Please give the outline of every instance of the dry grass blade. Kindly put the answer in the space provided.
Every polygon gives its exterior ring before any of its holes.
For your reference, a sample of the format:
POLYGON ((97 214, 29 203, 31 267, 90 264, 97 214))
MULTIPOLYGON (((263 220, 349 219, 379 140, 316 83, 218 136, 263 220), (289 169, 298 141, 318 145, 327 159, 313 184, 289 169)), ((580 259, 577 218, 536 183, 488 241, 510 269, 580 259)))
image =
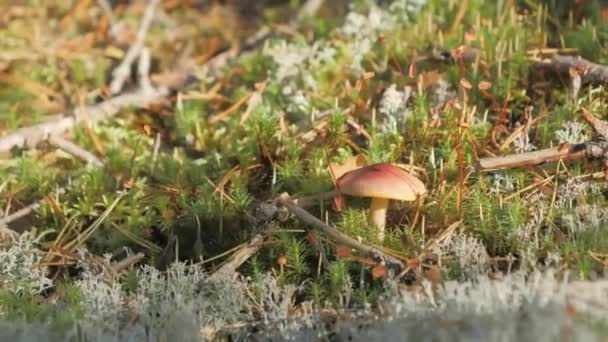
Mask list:
POLYGON ((73 250, 79 247, 91 237, 93 233, 97 230, 118 204, 123 197, 128 193, 122 191, 116 198, 96 220, 86 229, 73 238, 63 246, 64 249, 69 250, 73 250))

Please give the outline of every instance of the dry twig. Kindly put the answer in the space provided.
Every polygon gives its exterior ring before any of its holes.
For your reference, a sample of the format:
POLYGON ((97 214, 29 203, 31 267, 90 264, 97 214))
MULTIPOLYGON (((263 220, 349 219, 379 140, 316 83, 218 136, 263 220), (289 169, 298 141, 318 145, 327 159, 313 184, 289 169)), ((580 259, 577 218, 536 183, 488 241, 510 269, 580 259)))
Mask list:
POLYGON ((602 85, 606 85, 608 82, 608 66, 593 63, 577 56, 570 56, 555 54, 547 61, 540 61, 534 64, 532 68, 550 70, 566 78, 570 78, 571 70, 576 71, 580 76, 583 84, 602 85))
POLYGON ((112 80, 109 87, 112 94, 117 94, 122 90, 123 86, 130 74, 131 66, 135 60, 140 54, 144 48, 144 40, 154 18, 155 12, 161 0, 149 0, 148 6, 146 8, 141 21, 135 40, 128 50, 124 58, 120 64, 112 73, 112 80))
POLYGON ((585 144, 577 144, 575 145, 566 145, 559 147, 528 152, 503 156, 483 158, 480 159, 478 165, 478 169, 482 171, 490 171, 504 169, 533 166, 548 162, 552 162, 560 160, 582 159, 586 154, 586 149, 585 144))
POLYGON ((139 88, 138 90, 111 98, 103 102, 87 107, 74 109, 72 112, 55 121, 42 123, 27 127, 21 128, 5 136, 0 138, 0 153, 8 153, 12 148, 33 147, 54 135, 62 135, 70 131, 80 123, 86 120, 94 124, 104 120, 115 115, 124 108, 129 107, 135 107, 140 108, 145 107, 151 103, 162 101, 169 92, 165 89, 158 89, 154 91, 145 91, 139 88))
POLYGON ((553 162, 561 160, 568 160, 585 158, 594 159, 603 159, 608 171, 608 122, 597 118, 584 108, 582 108, 583 116, 584 120, 591 126, 595 136, 591 141, 579 144, 563 144, 555 148, 544 149, 535 151, 496 157, 481 158, 478 163, 478 170, 483 171, 488 171, 520 167, 527 167, 541 164, 547 162, 553 162))
POLYGON ((142 253, 136 253, 138 254, 131 255, 117 262, 113 263, 111 267, 114 272, 115 273, 119 273, 144 259, 145 255, 142 253))
POLYGON ((319 229, 332 240, 337 243, 356 250, 363 253, 372 259, 386 262, 387 266, 398 271, 401 271, 405 269, 404 263, 400 260, 392 256, 386 254, 379 249, 362 243, 332 227, 325 223, 295 204, 287 193, 282 193, 277 200, 277 204, 285 208, 291 213, 307 224, 319 229))
MULTIPOLYGON (((46 199, 42 199, 37 202, 31 204, 18 210, 13 213, 0 218, 0 230, 4 227, 8 227, 11 223, 25 217, 29 215, 39 208, 46 199)), ((60 195, 66 192, 64 188, 60 188, 56 191, 60 195)))
POLYGON ((149 73, 151 61, 151 55, 149 49, 145 47, 143 47, 140 54, 139 58, 138 67, 138 75, 139 79, 138 82, 139 86, 144 92, 146 91, 153 92, 155 88, 153 87, 149 77, 149 73))
POLYGON ((267 234, 256 234, 253 238, 248 241, 246 245, 242 247, 234 253, 232 254, 230 258, 208 278, 213 279, 228 275, 236 276, 236 269, 237 269, 260 249, 267 234))
POLYGON ((103 167, 103 162, 93 154, 83 149, 70 141, 63 138, 55 135, 49 137, 48 142, 52 145, 63 150, 84 161, 92 164, 97 167, 103 167))

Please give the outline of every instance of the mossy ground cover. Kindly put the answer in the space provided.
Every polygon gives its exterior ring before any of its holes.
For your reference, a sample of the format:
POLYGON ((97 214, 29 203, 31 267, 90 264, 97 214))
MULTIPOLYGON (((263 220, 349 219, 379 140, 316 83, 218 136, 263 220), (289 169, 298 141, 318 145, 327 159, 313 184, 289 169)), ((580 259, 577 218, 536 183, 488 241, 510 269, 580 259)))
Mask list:
MULTIPOLYGON (((152 82, 170 84, 165 72, 193 59, 193 82, 173 91, 166 102, 140 109, 126 109, 111 119, 95 125, 81 124, 66 137, 104 162, 103 167, 95 167, 44 143, 34 148, 13 150, 0 159, 0 209, 5 215, 44 198, 34 215, 9 227, 28 234, 4 242, 0 275, 0 315, 8 321, 51 326, 58 337, 66 331, 93 331, 114 337, 141 322, 147 326, 171 326, 178 315, 191 315, 192 326, 236 326, 243 322, 276 322, 317 310, 380 309, 393 281, 365 258, 344 250, 294 217, 259 224, 254 208, 286 191, 293 197, 317 196, 336 189, 329 166, 363 154, 371 163, 400 163, 423 181, 429 193, 416 203, 393 203, 389 211, 385 240, 379 240, 376 228, 367 224, 368 199, 348 198, 341 211, 330 201, 317 200, 308 211, 348 235, 411 264, 411 275, 400 287, 413 293, 430 282, 434 288, 448 282, 552 270, 554 279, 602 281, 608 261, 606 180, 592 176, 603 168, 602 163, 584 160, 546 164, 530 168, 481 173, 474 168, 480 157, 516 153, 587 141, 592 133, 579 116, 581 106, 603 118, 607 104, 603 86, 585 86, 573 93, 568 80, 543 77, 532 68, 541 50, 572 51, 596 63, 606 63, 606 26, 599 2, 570 3, 553 1, 327 1, 315 16, 303 20, 295 30, 283 24, 303 5, 299 0, 254 6, 245 2, 162 1, 145 41, 152 54, 152 82), (270 231, 260 249, 238 269, 240 280, 198 285, 255 234, 270 231), (220 69, 211 72, 204 62, 248 37, 264 24, 275 32, 266 40, 220 69), (140 252, 145 259, 119 274, 113 273, 111 263, 140 252), (474 58, 458 58, 460 51, 476 51, 474 58), (533 124, 523 130, 529 113, 533 124)), ((120 34, 112 35, 110 22, 97 2, 36 3, 3 4, 0 16, 0 132, 4 135, 20 127, 57 119, 59 113, 108 99, 111 74, 133 40, 146 1, 118 2, 113 10, 120 34)), ((605 333, 605 320, 593 328, 605 333)))

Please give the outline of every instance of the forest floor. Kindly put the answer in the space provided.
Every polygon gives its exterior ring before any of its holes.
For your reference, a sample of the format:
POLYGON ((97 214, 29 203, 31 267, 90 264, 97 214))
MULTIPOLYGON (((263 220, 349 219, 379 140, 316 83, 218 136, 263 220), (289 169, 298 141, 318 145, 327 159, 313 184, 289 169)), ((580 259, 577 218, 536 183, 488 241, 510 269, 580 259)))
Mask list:
POLYGON ((606 340, 608 336, 608 136, 606 85, 608 78, 608 10, 597 1, 467 0, 243 1, 143 0, 134 1, 78 0, 61 2, 17 1, 0 5, 0 339, 13 340, 368 340, 499 341, 606 340), (343 174, 380 163, 406 174, 410 201, 390 201, 384 230, 369 220, 371 199, 348 196, 343 174))

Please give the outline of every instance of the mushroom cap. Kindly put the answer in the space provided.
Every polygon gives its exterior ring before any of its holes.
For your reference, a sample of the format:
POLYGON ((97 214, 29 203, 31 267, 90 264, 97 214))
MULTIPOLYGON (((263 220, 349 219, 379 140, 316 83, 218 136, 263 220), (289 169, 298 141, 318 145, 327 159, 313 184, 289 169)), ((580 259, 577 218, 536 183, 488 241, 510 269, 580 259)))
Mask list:
POLYGON ((386 163, 380 163, 356 169, 348 172, 341 176, 337 181, 338 188, 343 194, 360 197, 366 197, 381 198, 410 201, 414 201, 417 197, 426 193, 426 187, 419 179, 400 168, 386 163))

